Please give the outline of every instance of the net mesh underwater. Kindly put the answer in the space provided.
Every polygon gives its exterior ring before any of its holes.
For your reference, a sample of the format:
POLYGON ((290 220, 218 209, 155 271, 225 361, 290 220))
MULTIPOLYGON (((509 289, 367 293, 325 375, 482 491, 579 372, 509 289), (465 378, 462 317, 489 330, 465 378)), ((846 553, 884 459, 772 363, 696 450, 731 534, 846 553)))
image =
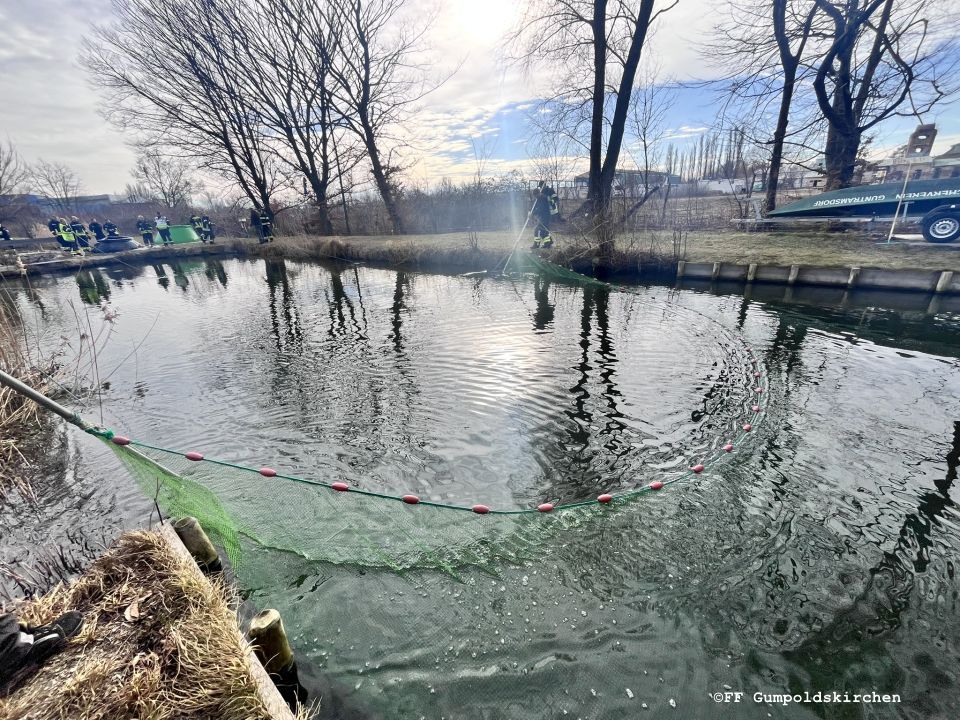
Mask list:
MULTIPOLYGON (((734 335, 712 320, 717 335, 728 334, 728 346, 742 349, 729 355, 725 383, 735 388, 736 398, 713 399, 710 433, 695 457, 679 458, 668 467, 655 467, 633 486, 586 499, 559 502, 548 497, 532 507, 512 508, 487 507, 480 497, 475 505, 445 503, 402 493, 375 492, 329 478, 285 474, 283 468, 223 461, 206 448, 165 448, 99 428, 88 431, 108 441, 141 487, 169 516, 195 516, 216 543, 223 547, 239 578, 256 583, 256 578, 245 578, 243 542, 291 554, 309 562, 387 569, 395 572, 438 569, 457 577, 462 567, 477 567, 493 572, 504 563, 515 564, 540 558, 547 540, 586 523, 601 521, 605 514, 634 511, 646 496, 695 477, 712 465, 726 461, 748 441, 763 418, 768 378, 758 358, 734 335)), ((521 254, 519 269, 558 281, 605 287, 609 285, 528 254, 521 254)))

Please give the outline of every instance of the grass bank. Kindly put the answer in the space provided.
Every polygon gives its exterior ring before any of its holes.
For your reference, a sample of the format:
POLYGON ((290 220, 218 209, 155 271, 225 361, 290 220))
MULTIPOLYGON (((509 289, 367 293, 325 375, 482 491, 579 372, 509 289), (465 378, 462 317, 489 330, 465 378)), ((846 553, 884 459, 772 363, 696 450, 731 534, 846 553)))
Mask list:
POLYGON ((59 585, 41 597, 20 603, 14 610, 21 621, 31 625, 46 624, 68 610, 82 611, 85 624, 79 634, 9 698, 0 702, 0 720, 16 718, 110 720, 117 718, 257 720, 273 717, 250 673, 249 648, 239 635, 232 596, 225 584, 206 580, 189 559, 176 554, 170 544, 158 533, 138 531, 126 533, 76 581, 59 585))
MULTIPOLYGON (((901 270, 960 271, 960 247, 921 243, 878 244, 878 238, 861 231, 831 232, 738 232, 725 230, 688 232, 652 231, 619 237, 610 272, 622 276, 673 276, 677 261, 759 265, 825 267, 857 267, 901 270)), ((222 238, 214 245, 191 244, 140 249, 111 255, 91 255, 81 258, 61 257, 50 262, 30 265, 30 272, 73 271, 84 267, 163 262, 186 257, 247 256, 305 261, 335 259, 391 266, 467 272, 501 267, 517 241, 514 232, 491 232, 426 235, 328 237, 311 236, 284 237, 264 246, 249 238, 222 238)), ((558 232, 556 247, 546 255, 552 260, 588 274, 594 270, 595 248, 581 239, 558 232)), ((16 267, 10 266, 0 273, 16 277, 16 267)), ((529 247, 530 238, 527 232, 519 247, 529 247)))
MULTIPOLYGON (((841 233, 698 232, 685 233, 679 238, 668 231, 619 237, 611 271, 616 274, 630 275, 674 271, 677 261, 773 265, 789 266, 794 264, 815 267, 873 267, 885 269, 960 270, 960 253, 954 248, 925 243, 917 244, 898 243, 883 245, 864 233, 846 232, 841 233)), ((240 244, 241 248, 256 256, 304 260, 333 258, 387 265, 474 270, 488 269, 504 262, 514 245, 517 236, 504 232, 483 232, 472 236, 467 233, 431 235, 379 236, 329 238, 309 236, 282 238, 268 245, 240 244)), ((582 271, 593 270, 595 250, 579 239, 558 234, 556 247, 548 256, 555 261, 582 271)), ((528 247, 528 239, 524 238, 520 247, 528 247)))

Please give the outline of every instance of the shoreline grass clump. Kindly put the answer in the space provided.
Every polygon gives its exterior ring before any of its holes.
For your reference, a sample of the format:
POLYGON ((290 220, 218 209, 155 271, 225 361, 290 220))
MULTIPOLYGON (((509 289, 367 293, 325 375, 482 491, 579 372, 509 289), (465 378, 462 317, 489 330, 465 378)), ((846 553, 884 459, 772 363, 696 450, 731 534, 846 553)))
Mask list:
POLYGON ((223 720, 267 720, 271 715, 250 675, 249 648, 238 631, 234 597, 222 581, 207 581, 187 559, 176 554, 162 536, 151 531, 128 531, 79 578, 68 584, 60 584, 42 597, 24 601, 12 608, 22 622, 33 625, 45 624, 71 609, 83 612, 84 625, 79 634, 10 697, 0 701, 0 720, 74 718, 101 720, 130 717, 148 717, 156 720, 217 717, 223 720))
MULTIPOLYGON (((0 386, 0 501, 14 487, 27 496, 33 496, 26 470, 30 464, 28 457, 31 453, 24 448, 30 436, 42 428, 45 421, 37 405, 5 386, 0 386)), ((48 390, 43 371, 32 363, 25 348, 25 341, 19 319, 5 303, 0 302, 0 367, 43 393, 48 390)))

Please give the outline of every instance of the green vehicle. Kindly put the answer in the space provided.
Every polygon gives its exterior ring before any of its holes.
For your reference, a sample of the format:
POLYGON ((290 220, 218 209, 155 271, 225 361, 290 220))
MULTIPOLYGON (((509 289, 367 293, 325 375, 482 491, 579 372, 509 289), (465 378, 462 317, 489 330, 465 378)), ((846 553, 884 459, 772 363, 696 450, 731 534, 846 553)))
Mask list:
POLYGON ((920 223, 924 238, 930 243, 948 243, 960 239, 960 178, 949 178, 860 186, 831 191, 803 199, 770 212, 764 222, 773 222, 777 220, 833 220, 849 222, 908 220, 920 223))

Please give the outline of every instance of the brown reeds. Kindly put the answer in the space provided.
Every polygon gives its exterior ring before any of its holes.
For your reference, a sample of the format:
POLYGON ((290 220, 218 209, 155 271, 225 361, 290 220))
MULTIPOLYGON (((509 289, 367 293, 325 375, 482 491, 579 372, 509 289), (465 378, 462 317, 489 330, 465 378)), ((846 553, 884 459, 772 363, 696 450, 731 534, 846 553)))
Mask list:
MULTIPOLYGON (((0 500, 12 488, 16 488, 26 495, 32 495, 29 482, 24 472, 29 463, 22 449, 24 439, 41 425, 42 420, 38 406, 5 386, 0 386, 0 500)), ((0 302, 0 368, 24 381, 42 392, 46 391, 43 373, 31 363, 25 345, 25 340, 19 319, 9 307, 0 302)))
POLYGON ((59 585, 42 597, 22 603, 14 609, 21 621, 33 625, 47 623, 71 609, 83 613, 84 627, 63 652, 55 656, 0 705, 0 720, 80 718, 96 720, 137 717, 164 720, 168 718, 219 718, 225 720, 243 720, 272 717, 249 673, 249 647, 239 635, 231 593, 221 581, 210 582, 197 572, 191 561, 174 553, 166 541, 157 533, 138 531, 126 533, 76 581, 59 585))

